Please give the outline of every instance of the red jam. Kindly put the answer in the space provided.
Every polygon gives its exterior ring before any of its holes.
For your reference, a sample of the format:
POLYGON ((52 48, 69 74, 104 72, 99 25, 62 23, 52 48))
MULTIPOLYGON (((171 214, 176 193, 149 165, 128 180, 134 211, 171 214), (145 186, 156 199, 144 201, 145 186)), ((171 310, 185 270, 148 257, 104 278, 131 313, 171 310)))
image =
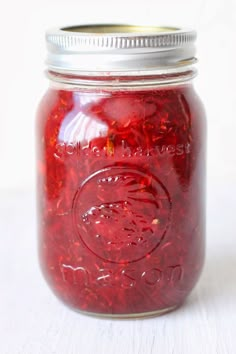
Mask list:
POLYGON ((51 89, 44 98, 39 109, 37 130, 38 136, 38 188, 39 210, 39 245, 41 264, 45 277, 56 295, 72 307, 85 312, 109 315, 126 315, 150 313, 174 308, 182 303, 197 281, 202 267, 204 254, 204 218, 205 128, 203 108, 190 84, 163 88, 115 91, 93 91, 78 89, 74 91, 67 91, 51 89))

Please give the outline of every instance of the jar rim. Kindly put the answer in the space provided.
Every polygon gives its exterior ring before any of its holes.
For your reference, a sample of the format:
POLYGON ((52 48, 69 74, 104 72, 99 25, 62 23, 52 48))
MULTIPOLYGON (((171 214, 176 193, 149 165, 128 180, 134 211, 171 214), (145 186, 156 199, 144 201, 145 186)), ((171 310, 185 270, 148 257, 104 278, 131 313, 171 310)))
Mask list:
POLYGON ((196 31, 194 30, 175 27, 161 26, 145 26, 122 24, 88 24, 86 25, 71 26, 51 29, 46 32, 46 38, 48 53, 46 65, 47 64, 49 70, 62 73, 77 73, 90 72, 102 74, 121 72, 153 71, 165 68, 172 68, 188 66, 196 61, 195 56, 196 51, 195 47, 196 35, 196 31))

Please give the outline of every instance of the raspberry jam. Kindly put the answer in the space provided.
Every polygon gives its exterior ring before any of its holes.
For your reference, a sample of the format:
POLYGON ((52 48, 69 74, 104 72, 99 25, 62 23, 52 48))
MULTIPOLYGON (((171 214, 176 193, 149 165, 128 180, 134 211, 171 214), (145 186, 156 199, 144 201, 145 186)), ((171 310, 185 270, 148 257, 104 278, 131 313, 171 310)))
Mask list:
POLYGON ((204 256, 205 220, 205 119, 204 110, 191 82, 195 75, 195 31, 168 27, 146 27, 111 24, 67 27, 49 30, 46 35, 48 53, 47 62, 47 75, 50 80, 50 87, 42 100, 38 110, 37 123, 37 177, 39 254, 42 271, 49 285, 57 297, 72 308, 86 314, 115 317, 136 317, 156 315, 169 311, 181 305, 196 283, 202 268, 204 256))
POLYGON ((38 193, 39 247, 41 266, 46 279, 55 294, 68 305, 83 312, 104 315, 129 316, 159 313, 170 310, 181 304, 197 282, 202 266, 204 254, 205 205, 204 196, 205 162, 205 126, 203 109, 191 83, 143 89, 67 89, 51 88, 44 97, 39 108, 37 124, 38 144, 38 193))

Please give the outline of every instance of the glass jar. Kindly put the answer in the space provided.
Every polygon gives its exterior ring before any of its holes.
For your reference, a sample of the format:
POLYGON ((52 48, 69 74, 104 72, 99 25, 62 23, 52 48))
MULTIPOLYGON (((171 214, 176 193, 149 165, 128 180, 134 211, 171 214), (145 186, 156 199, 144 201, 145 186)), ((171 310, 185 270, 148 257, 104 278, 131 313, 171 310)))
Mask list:
POLYGON ((196 76, 195 61, 195 41, 196 35, 194 31, 174 28, 140 27, 117 25, 94 25, 49 30, 47 34, 48 54, 48 74, 51 84, 39 107, 37 119, 37 149, 39 252, 42 271, 53 292, 64 302, 80 312, 102 316, 123 317, 137 317, 160 314, 172 310, 181 305, 196 283, 202 268, 204 255, 205 213, 205 116, 203 107, 192 85, 192 79, 196 76))

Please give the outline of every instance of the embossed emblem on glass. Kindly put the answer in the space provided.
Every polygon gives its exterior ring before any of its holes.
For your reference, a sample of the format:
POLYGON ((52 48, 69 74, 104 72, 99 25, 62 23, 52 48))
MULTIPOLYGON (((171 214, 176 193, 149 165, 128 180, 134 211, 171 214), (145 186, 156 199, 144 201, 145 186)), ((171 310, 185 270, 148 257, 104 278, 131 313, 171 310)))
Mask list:
POLYGON ((76 232, 88 249, 101 258, 110 262, 117 263, 124 263, 138 261, 155 250, 159 245, 164 237, 170 222, 171 208, 171 201, 168 191, 160 181, 147 173, 142 172, 128 167, 110 167, 94 174, 86 180, 76 194, 73 205, 73 221, 76 232))

